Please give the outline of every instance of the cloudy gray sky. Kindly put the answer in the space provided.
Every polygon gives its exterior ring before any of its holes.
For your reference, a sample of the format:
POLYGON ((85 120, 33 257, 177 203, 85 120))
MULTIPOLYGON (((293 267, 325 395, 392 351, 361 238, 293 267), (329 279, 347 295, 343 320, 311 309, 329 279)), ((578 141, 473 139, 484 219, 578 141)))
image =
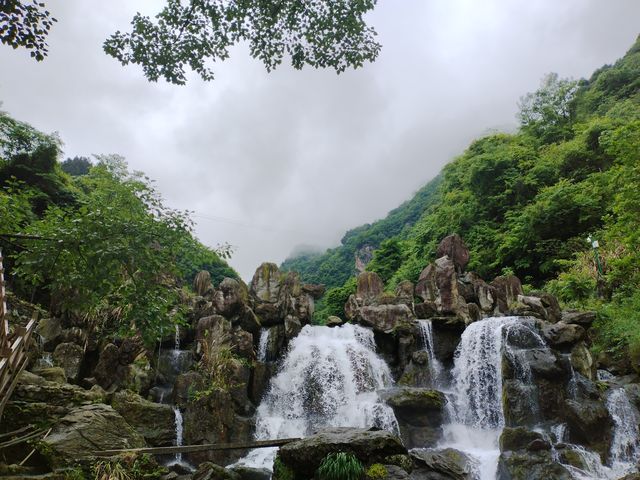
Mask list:
POLYGON ((123 67, 102 52, 101 42, 117 29, 125 30, 136 11, 155 13, 163 2, 147 0, 53 0, 46 3, 59 21, 50 36, 50 57, 43 63, 33 63, 25 52, 0 46, 0 100, 4 111, 47 132, 58 131, 65 143, 65 156, 116 153, 125 156, 131 167, 152 176, 170 206, 196 211, 197 236, 210 247, 227 241, 236 248, 231 263, 247 280, 261 261, 282 262, 296 245, 335 246, 347 229, 381 218, 431 178, 473 138, 494 129, 514 129, 518 97, 536 88, 543 74, 554 70, 564 77, 588 77, 593 70, 622 56, 640 32, 640 0, 381 0, 369 21, 378 30, 383 49, 377 63, 336 76, 332 71, 280 69, 269 74, 240 47, 233 51, 232 59, 217 66, 217 79, 209 84, 193 77, 185 87, 146 82, 138 66, 123 67))

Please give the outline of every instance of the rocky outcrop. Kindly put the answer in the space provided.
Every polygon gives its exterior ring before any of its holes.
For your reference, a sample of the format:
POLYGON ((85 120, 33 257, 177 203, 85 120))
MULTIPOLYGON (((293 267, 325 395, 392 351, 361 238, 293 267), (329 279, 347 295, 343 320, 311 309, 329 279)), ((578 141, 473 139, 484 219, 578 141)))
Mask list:
POLYGON ((146 446, 143 437, 130 426, 119 413, 110 406, 102 404, 92 404, 78 407, 72 410, 57 423, 50 435, 42 440, 40 450, 46 457, 50 467, 57 468, 70 465, 79 460, 91 458, 93 451, 112 449, 139 448, 146 446))
POLYGON ((497 476, 497 480, 538 480, 543 479, 566 480, 571 480, 574 478, 566 468, 558 462, 554 461, 549 451, 537 451, 533 452, 527 451, 508 451, 502 453, 499 458, 497 476))
POLYGON ((423 388, 398 387, 393 389, 379 392, 381 399, 391 406, 399 423, 401 436, 405 445, 409 448, 422 447, 434 447, 442 435, 442 424, 445 413, 446 398, 442 393, 434 390, 423 388))
POLYGON ((96 382, 106 390, 115 391, 122 388, 128 389, 145 395, 153 383, 154 377, 148 357, 140 339, 123 339, 119 346, 113 343, 106 344, 100 353, 98 362, 93 372, 96 382))
POLYGON ((335 428, 325 430, 306 438, 282 446, 278 453, 278 458, 300 478, 312 478, 323 459, 330 453, 344 452, 351 453, 364 464, 382 463, 387 456, 408 453, 399 438, 386 431, 380 430, 368 430, 353 428, 335 428))
POLYGON ((472 459, 464 453, 456 449, 448 448, 447 449, 427 451, 423 450, 415 450, 410 453, 414 464, 414 468, 409 478, 417 480, 428 480, 432 479, 447 480, 473 480, 476 478, 474 472, 474 463, 472 459))
POLYGON ((458 273, 462 273, 465 269, 470 259, 470 255, 469 250, 461 238, 457 233, 446 237, 439 243, 436 253, 436 258, 439 258, 447 256, 453 263, 458 273))
POLYGON ((61 367, 64 371, 67 379, 72 382, 76 382, 78 379, 84 356, 84 349, 75 343, 59 343, 53 353, 53 360, 55 365, 61 367))
POLYGON ((115 393, 111 402, 112 406, 139 434, 143 436, 148 445, 153 446, 168 446, 172 445, 175 439, 175 419, 173 410, 169 405, 151 402, 134 393, 126 390, 115 393))
POLYGON ((213 288, 211 277, 210 273, 206 270, 202 270, 195 275, 193 283, 193 288, 195 293, 200 296, 203 296, 210 292, 213 288))

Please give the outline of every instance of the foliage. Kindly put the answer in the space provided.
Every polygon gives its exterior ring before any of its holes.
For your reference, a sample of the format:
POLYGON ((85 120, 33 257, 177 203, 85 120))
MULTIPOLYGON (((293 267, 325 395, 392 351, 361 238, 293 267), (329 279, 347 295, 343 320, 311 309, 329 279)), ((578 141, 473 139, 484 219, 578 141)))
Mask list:
POLYGON ((166 473, 167 469, 159 465, 151 455, 147 454, 124 454, 115 459, 100 461, 94 464, 92 468, 95 480, 139 480, 160 478, 160 476, 166 473))
POLYGON ((38 61, 42 61, 48 53, 48 46, 45 40, 53 23, 57 21, 45 8, 45 4, 37 0, 3 0, 0 4, 0 42, 13 48, 25 48, 30 51, 30 56, 38 61))
POLYGON ((350 295, 356 293, 356 277, 351 277, 342 287, 335 287, 328 290, 318 304, 318 305, 314 314, 314 321, 318 324, 324 324, 329 316, 336 316, 344 319, 344 307, 350 295))
POLYGON ((387 477, 388 472, 385 466, 379 463, 377 463, 372 465, 367 469, 366 473, 366 477, 373 480, 378 479, 382 479, 387 477))
POLYGON ((95 480, 133 480, 133 479, 122 464, 118 462, 106 461, 99 461, 93 467, 95 480))
POLYGON ((62 171, 72 176, 77 176, 84 175, 88 174, 92 164, 88 158, 76 156, 72 158, 68 158, 60 164, 62 171))
POLYGON ((379 248, 375 250, 373 258, 367 266, 367 270, 378 274, 385 283, 389 280, 402 264, 403 254, 401 243, 398 239, 393 238, 382 242, 379 248))
POLYGON ((153 82, 161 78, 176 84, 186 84, 186 66, 206 80, 212 80, 214 76, 209 64, 229 58, 229 49, 239 43, 247 42, 251 56, 262 61, 269 72, 281 64, 285 55, 289 57, 294 68, 299 69, 306 65, 333 68, 339 73, 350 67, 359 68, 366 61, 374 61, 382 47, 374 40, 376 32, 364 22, 363 16, 375 7, 375 0, 336 0, 331 2, 311 1, 287 1, 283 2, 191 0, 187 2, 168 0, 166 5, 154 20, 138 13, 133 19, 131 33, 117 32, 104 42, 104 51, 126 65, 130 63, 141 65, 146 77, 153 82))
POLYGON ((279 456, 276 456, 273 466, 273 480, 295 480, 295 476, 292 470, 287 466, 283 463, 279 456))
POLYGON ((234 354, 231 342, 231 335, 225 332, 215 335, 210 335, 208 330, 200 343, 201 347, 201 356, 198 366, 198 370, 204 374, 205 380, 203 385, 192 393, 195 400, 208 396, 215 390, 220 390, 227 391, 236 386, 233 382, 233 378, 238 366, 242 361, 234 354))
POLYGON ((353 454, 342 452, 328 454, 322 461, 317 471, 317 476, 319 480, 358 480, 364 475, 364 468, 362 464, 353 454))

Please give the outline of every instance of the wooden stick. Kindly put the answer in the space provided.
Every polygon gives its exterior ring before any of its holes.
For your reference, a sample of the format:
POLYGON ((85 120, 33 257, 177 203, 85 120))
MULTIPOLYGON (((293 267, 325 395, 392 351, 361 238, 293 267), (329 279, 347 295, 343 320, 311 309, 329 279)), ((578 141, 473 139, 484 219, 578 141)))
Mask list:
POLYGON ((131 449, 119 449, 99 451, 94 451, 92 455, 99 456, 112 456, 124 453, 138 453, 161 454, 186 453, 196 452, 200 451, 246 449, 273 447, 278 447, 296 441, 300 440, 300 438, 289 438, 287 439, 281 439, 257 441, 246 443, 207 444, 182 446, 160 447, 135 448, 131 449))
MULTIPOLYGON (((22 466, 23 466, 36 451, 36 448, 33 448, 30 453, 21 461, 19 465, 22 466)), ((43 440, 49 435, 53 428, 52 426, 42 438, 41 440, 43 440)))

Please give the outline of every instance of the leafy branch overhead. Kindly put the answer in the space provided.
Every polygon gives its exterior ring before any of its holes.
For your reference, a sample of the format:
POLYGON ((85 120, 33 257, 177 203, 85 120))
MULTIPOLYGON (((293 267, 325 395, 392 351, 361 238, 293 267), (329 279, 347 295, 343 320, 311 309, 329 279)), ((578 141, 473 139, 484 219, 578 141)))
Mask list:
POLYGON ((45 40, 52 26, 56 21, 45 8, 45 4, 34 0, 30 2, 15 0, 0 0, 0 42, 13 48, 24 48, 31 50, 30 55, 38 61, 42 61, 48 52, 48 46, 45 40))
POLYGON ((247 43, 252 57, 261 60, 269 72, 281 64, 285 56, 289 56, 293 67, 300 70, 305 65, 334 69, 339 73, 347 69, 360 67, 367 61, 375 60, 382 46, 375 41, 376 31, 365 23, 363 16, 374 8, 376 0, 285 0, 275 1, 253 0, 168 0, 163 10, 153 19, 138 13, 132 20, 132 31, 128 33, 117 32, 104 42, 104 51, 126 65, 130 63, 141 65, 146 77, 153 81, 163 78, 174 84, 186 84, 188 67, 206 80, 214 79, 212 63, 229 58, 229 49, 238 43, 247 43))

